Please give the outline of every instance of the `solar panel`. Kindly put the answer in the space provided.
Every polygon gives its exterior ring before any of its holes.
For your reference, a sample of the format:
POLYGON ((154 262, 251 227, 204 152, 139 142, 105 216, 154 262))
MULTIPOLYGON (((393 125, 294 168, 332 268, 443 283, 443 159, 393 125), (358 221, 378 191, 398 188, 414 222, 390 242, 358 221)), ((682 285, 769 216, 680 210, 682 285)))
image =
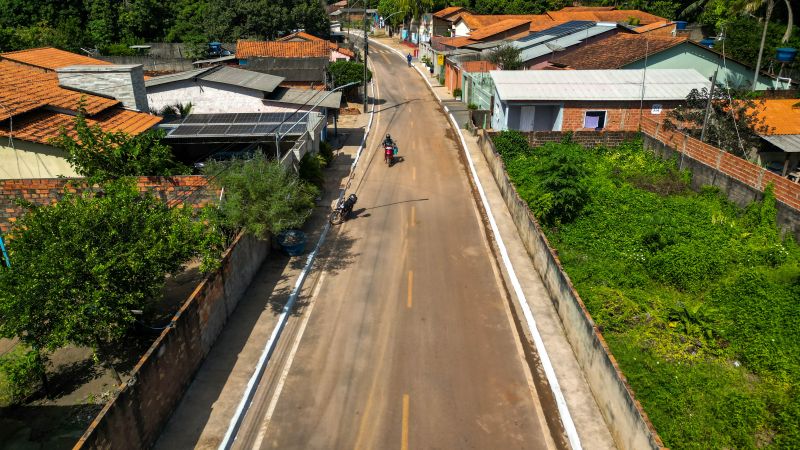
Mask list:
POLYGON ((276 128, 277 124, 261 124, 263 125, 258 125, 253 129, 253 133, 256 134, 270 134, 274 133, 276 128))
POLYGON ((230 125, 208 125, 204 127, 198 134, 203 135, 222 135, 226 133, 230 125))
POLYGON ((185 124, 204 124, 208 122, 209 115, 205 114, 191 114, 182 122, 185 124))
POLYGON ((263 113, 241 113, 237 114, 233 123, 241 124, 242 123, 256 123, 260 122, 260 119, 263 113))
POLYGON ((204 127, 200 126, 192 126, 182 125, 177 128, 170 133, 170 136, 192 136, 197 134, 204 127))
POLYGON ((559 37, 571 34, 575 32, 590 28, 596 24, 592 21, 570 21, 539 32, 533 33, 517 41, 522 42, 527 42, 544 37, 559 37))
POLYGON ((255 126, 253 125, 231 125, 228 130, 226 134, 233 135, 247 135, 251 134, 255 126))
POLYGON ((231 123, 234 118, 235 120, 235 114, 213 114, 209 119, 208 123, 219 124, 227 124, 231 123))

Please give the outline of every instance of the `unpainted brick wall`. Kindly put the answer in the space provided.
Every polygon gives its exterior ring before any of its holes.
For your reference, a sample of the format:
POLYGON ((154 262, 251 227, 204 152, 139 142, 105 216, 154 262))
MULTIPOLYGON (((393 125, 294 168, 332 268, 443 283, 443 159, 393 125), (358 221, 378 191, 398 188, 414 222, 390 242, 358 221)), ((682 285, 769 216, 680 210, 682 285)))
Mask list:
POLYGON ((702 142, 676 130, 665 130, 660 122, 648 119, 642 122, 642 131, 655 140, 663 143, 672 149, 704 164, 758 191, 762 192, 769 182, 773 184, 776 198, 790 208, 800 212, 800 184, 794 183, 757 165, 728 153, 723 150, 702 142))
POLYGON ((584 116, 587 111, 606 111, 605 131, 628 131, 635 132, 639 130, 639 124, 640 114, 644 119, 657 120, 662 120, 670 110, 677 106, 678 102, 671 102, 651 101, 647 100, 642 103, 638 102, 565 102, 562 112, 562 131, 589 130, 584 127, 584 116), (661 104, 661 110, 660 114, 652 114, 652 108, 654 104, 661 104))
MULTIPOLYGON (((0 180, 0 232, 7 233, 15 221, 24 213, 24 208, 18 205, 17 200, 23 200, 39 205, 53 204, 63 197, 65 191, 74 193, 92 189, 82 178, 48 178, 46 179, 24 179, 0 180)), ((177 176, 175 177, 139 177, 137 183, 142 192, 148 191, 171 206, 182 204, 189 204, 199 207, 213 201, 217 195, 216 189, 208 187, 206 176, 177 176)))
MULTIPOLYGON (((615 146, 627 140, 637 137, 638 133, 633 132, 619 131, 614 132, 610 131, 576 131, 571 134, 570 141, 583 145, 584 147, 607 146, 615 146)), ((536 147, 549 143, 556 142, 561 142, 567 137, 567 133, 556 131, 537 131, 526 133, 531 146, 536 147)))

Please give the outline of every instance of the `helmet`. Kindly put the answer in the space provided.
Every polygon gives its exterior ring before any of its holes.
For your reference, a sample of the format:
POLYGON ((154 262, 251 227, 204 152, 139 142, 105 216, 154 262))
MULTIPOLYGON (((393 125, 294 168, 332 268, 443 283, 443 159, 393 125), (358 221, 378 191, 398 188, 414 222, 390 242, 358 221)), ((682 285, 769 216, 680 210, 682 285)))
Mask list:
POLYGON ((387 133, 386 138, 387 140, 391 140, 391 138, 390 134, 387 133))

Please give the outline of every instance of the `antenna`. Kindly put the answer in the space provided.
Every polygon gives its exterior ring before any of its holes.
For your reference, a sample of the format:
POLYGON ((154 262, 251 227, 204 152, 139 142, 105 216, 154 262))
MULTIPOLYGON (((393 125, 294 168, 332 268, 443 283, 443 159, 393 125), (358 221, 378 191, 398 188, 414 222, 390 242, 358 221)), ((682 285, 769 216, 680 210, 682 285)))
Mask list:
POLYGON ((549 42, 546 42, 544 45, 549 49, 551 50, 551 58, 553 57, 555 52, 557 52, 564 51, 566 48, 557 44, 549 42))

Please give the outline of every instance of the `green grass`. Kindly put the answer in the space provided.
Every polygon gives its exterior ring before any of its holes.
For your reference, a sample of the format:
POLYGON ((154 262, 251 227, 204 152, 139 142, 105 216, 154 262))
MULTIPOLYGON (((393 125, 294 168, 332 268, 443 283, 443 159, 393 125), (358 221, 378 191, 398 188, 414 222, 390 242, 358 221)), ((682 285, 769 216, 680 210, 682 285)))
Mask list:
POLYGON ((797 448, 800 442, 800 249, 795 242, 779 238, 774 197, 768 194, 766 200, 742 210, 726 200, 717 190, 708 188, 699 193, 689 190, 690 174, 678 172, 674 161, 664 161, 643 150, 639 141, 612 148, 585 149, 569 142, 520 151, 518 137, 502 136, 496 141, 519 193, 546 224, 546 233, 634 390, 665 443, 669 448, 797 448), (577 166, 578 177, 555 188, 545 180, 554 160, 577 166), (577 192, 586 192, 576 214, 556 221, 549 206, 560 198, 569 199, 577 192))

